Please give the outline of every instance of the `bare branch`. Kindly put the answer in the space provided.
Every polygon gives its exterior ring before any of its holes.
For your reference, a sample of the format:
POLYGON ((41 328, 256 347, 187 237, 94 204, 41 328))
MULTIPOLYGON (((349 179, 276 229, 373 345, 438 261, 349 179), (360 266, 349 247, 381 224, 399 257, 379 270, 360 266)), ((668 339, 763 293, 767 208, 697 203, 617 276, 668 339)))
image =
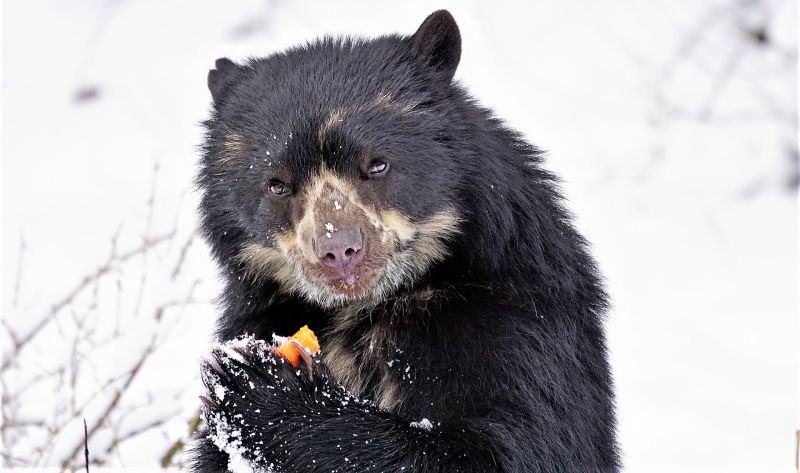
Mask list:
POLYGON ((196 231, 193 231, 182 246, 179 255, 177 262, 172 272, 171 276, 171 280, 176 280, 179 275, 185 261, 188 251, 197 235, 196 231))
MULTIPOLYGON (((185 448, 185 438, 180 438, 173 443, 167 450, 160 460, 160 464, 162 468, 169 468, 173 463, 174 457, 185 448)), ((201 414, 199 410, 192 418, 189 423, 188 434, 188 439, 199 429, 201 421, 201 414)))
MULTIPOLYGON (((147 218, 145 231, 143 239, 148 240, 151 234, 155 210, 156 183, 159 170, 159 164, 157 160, 154 165, 152 176, 151 191, 147 203, 147 218)), ((133 316, 137 317, 140 311, 144 294, 144 290, 147 282, 148 264, 148 251, 141 254, 142 261, 141 272, 137 296, 133 316)))
POLYGON ((106 453, 112 453, 121 443, 148 431, 163 425, 171 419, 167 418, 161 418, 150 422, 142 426, 132 430, 121 436, 115 437, 106 450, 106 453))
POLYGON ((86 419, 84 417, 83 421, 84 427, 84 449, 85 469, 86 473, 89 473, 89 458, 88 439, 88 435, 86 419))
MULTIPOLYGON (((118 405, 124 394, 135 378, 136 378, 146 361, 153 352, 155 348, 156 336, 154 335, 135 365, 131 369, 128 374, 122 387, 118 389, 102 413, 87 434, 87 439, 92 437, 108 419, 110 415, 118 405)), ((81 446, 79 443, 71 452, 62 463, 62 468, 67 469, 72 460, 80 451, 81 446)))
POLYGON ((106 262, 91 274, 84 277, 79 284, 57 303, 53 305, 49 312, 43 316, 35 326, 24 336, 16 340, 14 344, 14 349, 11 355, 5 358, 0 366, 0 372, 4 371, 10 367, 20 350, 28 343, 62 310, 67 306, 80 294, 94 282, 105 275, 113 268, 115 263, 121 263, 141 254, 158 245, 167 241, 174 236, 175 230, 166 234, 150 239, 144 241, 140 246, 106 262))
POLYGON ((26 253, 27 245, 25 240, 23 236, 20 240, 20 245, 16 275, 12 303, 12 307, 16 308, 18 304, 22 278, 24 257, 26 253))

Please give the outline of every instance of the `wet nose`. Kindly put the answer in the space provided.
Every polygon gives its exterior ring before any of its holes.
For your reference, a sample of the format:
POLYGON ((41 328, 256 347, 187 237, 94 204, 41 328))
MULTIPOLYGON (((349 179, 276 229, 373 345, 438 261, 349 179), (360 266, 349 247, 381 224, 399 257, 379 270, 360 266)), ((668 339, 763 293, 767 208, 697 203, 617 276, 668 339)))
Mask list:
POLYGON ((361 232, 357 229, 337 229, 334 231, 330 231, 318 239, 317 251, 317 255, 323 265, 334 269, 345 278, 360 263, 363 258, 363 252, 362 250, 363 240, 361 232))

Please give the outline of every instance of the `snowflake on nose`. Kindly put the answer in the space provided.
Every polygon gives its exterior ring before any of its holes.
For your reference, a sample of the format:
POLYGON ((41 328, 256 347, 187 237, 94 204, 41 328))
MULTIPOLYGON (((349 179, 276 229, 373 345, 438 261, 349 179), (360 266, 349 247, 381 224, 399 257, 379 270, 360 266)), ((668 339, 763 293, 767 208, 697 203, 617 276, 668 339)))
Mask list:
POLYGON ((326 233, 326 237, 329 238, 333 237, 332 236, 332 233, 336 231, 336 230, 333 224, 329 222, 325 224, 326 233))

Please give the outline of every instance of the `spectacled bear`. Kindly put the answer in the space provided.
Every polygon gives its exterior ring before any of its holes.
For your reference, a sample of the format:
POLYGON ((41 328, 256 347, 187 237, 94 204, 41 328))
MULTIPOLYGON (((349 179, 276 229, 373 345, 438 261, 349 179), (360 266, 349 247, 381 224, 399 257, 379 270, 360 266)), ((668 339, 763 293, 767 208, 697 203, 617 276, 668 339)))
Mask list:
POLYGON ((453 78, 461 55, 461 35, 451 14, 437 10, 410 36, 389 35, 374 39, 326 38, 239 65, 222 57, 207 77, 213 101, 198 179, 204 235, 227 280, 217 334, 220 342, 202 367, 207 391, 203 399, 206 424, 191 455, 192 471, 214 472, 246 466, 257 471, 296 472, 618 472, 612 384, 602 323, 608 304, 598 269, 564 207, 555 176, 543 168, 542 152, 476 102, 453 78), (298 370, 275 356, 266 342, 275 334, 288 335, 307 323, 318 335, 322 353, 298 370))

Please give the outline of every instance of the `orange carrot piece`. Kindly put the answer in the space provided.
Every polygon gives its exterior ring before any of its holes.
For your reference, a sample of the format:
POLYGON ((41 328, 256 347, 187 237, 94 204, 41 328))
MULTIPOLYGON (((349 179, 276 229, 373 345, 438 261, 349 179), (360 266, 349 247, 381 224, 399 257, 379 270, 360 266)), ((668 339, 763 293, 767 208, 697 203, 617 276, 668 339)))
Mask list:
POLYGON ((319 343, 313 331, 306 325, 301 328, 284 343, 279 347, 274 352, 288 361, 294 367, 298 367, 301 357, 299 350, 304 349, 311 355, 316 355, 319 351, 319 343))

